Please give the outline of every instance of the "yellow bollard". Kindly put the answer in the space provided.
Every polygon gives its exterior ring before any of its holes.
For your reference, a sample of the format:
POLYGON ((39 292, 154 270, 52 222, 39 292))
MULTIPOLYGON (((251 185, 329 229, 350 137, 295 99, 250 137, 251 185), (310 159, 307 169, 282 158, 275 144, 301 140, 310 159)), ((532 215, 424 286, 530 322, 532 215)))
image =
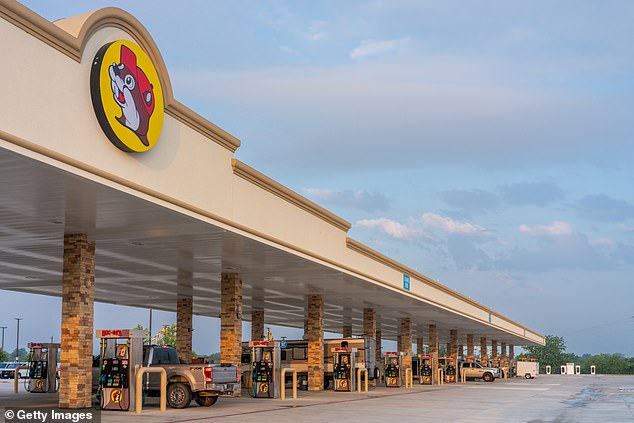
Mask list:
POLYGON ((29 370, 29 366, 19 366, 15 368, 14 379, 14 393, 16 394, 18 393, 19 379, 19 370, 29 370))
POLYGON ((160 373, 160 411, 166 411, 166 398, 167 378, 165 369, 154 367, 139 367, 136 372, 136 376, 135 409, 136 414, 140 414, 142 411, 142 392, 143 383, 142 378, 145 373, 160 373))
POLYGON ((293 368, 282 368, 280 376, 280 400, 285 400, 286 396, 285 391, 286 390, 285 383, 285 377, 287 372, 292 372, 292 398, 297 400, 297 370, 293 368))
POLYGON ((413 376, 412 369, 410 368, 406 368, 405 371, 405 387, 408 388, 413 388, 413 376))
POLYGON ((364 376, 364 391, 368 393, 368 372, 366 368, 358 368, 357 371, 357 390, 360 394, 361 390, 361 374, 365 375, 364 376))

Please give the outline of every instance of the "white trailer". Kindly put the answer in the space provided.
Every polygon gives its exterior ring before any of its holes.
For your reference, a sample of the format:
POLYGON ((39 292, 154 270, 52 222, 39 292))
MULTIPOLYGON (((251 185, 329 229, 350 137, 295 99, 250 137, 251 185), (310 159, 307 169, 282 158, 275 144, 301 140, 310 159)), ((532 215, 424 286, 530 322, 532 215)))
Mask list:
POLYGON ((531 379, 536 377, 539 373, 539 362, 535 361, 517 361, 516 366, 516 377, 523 377, 527 379, 531 379))

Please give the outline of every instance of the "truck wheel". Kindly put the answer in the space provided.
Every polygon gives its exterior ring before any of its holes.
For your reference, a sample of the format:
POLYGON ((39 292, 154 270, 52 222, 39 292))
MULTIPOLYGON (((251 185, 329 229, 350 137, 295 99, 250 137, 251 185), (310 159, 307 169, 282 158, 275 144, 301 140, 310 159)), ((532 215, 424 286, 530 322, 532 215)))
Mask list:
POLYGON ((492 374, 490 373, 485 373, 483 376, 483 380, 486 382, 493 382, 494 379, 492 374))
POLYGON ((167 401, 170 407, 178 409, 186 408, 189 404, 191 402, 192 396, 189 386, 183 383, 173 383, 167 386, 167 401))
POLYGON ((531 375, 528 373, 526 374, 525 375, 525 379, 531 379, 531 375))
POLYGON ((204 396, 196 395, 195 400, 198 405, 202 407, 209 407, 213 405, 217 402, 218 398, 218 396, 204 396))

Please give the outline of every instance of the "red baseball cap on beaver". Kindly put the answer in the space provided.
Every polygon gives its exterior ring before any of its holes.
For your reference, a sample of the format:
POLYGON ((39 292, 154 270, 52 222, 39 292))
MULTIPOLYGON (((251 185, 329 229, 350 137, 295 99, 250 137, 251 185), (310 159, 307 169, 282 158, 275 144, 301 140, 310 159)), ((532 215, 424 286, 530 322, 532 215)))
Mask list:
POLYGON ((142 96, 143 103, 149 115, 151 115, 154 109, 154 103, 153 87, 144 72, 137 65, 137 56, 127 46, 121 45, 120 59, 122 64, 126 66, 133 75, 138 85, 139 90, 142 96))

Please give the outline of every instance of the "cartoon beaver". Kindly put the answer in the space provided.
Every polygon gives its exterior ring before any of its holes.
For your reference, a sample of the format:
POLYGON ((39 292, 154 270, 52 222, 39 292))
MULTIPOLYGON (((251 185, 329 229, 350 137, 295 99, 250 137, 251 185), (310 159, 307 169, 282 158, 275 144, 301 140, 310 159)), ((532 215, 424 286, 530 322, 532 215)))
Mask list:
POLYGON ((119 64, 114 63, 109 66, 109 73, 113 95, 115 100, 122 110, 122 116, 115 119, 134 132, 145 146, 149 146, 147 135, 149 127, 149 120, 154 110, 155 102, 153 88, 143 70, 138 67, 136 55, 126 46, 122 44, 119 64))

